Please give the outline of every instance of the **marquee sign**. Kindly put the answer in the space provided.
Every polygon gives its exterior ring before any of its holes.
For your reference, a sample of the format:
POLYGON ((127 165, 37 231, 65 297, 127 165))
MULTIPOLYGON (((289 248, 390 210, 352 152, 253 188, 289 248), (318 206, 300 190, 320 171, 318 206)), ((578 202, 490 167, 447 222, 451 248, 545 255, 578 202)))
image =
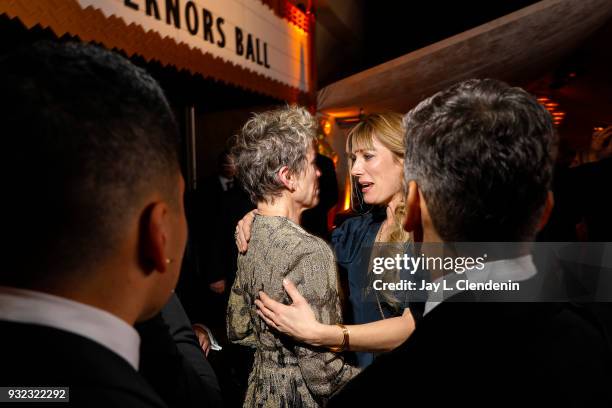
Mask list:
MULTIPOLYGON (((280 16, 278 10, 271 9, 269 1, 255 0, 46 0, 41 2, 28 0, 9 0, 0 7, 0 13, 19 18, 28 26, 37 24, 51 28, 58 36, 67 33, 78 36, 83 40, 99 42, 110 48, 120 48, 129 55, 138 54, 149 60, 155 60, 236 85, 293 102, 304 100, 306 95, 313 93, 311 73, 311 48, 309 31, 280 16)), ((287 3, 286 7, 295 7, 287 3)))

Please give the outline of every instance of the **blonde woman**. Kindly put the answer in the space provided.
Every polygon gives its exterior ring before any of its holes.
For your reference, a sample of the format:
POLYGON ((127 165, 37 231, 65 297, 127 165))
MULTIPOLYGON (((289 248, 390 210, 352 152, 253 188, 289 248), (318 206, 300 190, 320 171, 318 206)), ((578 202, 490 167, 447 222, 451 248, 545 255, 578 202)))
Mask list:
POLYGON ((255 355, 244 407, 316 407, 323 404, 359 371, 344 362, 342 357, 322 348, 313 347, 287 338, 272 330, 257 316, 254 302, 260 290, 265 290, 271 298, 287 302, 288 298, 282 286, 283 278, 296 283, 304 297, 313 306, 309 310, 314 318, 326 324, 342 326, 337 287, 337 273, 333 253, 323 240, 308 233, 299 226, 300 215, 306 209, 314 207, 318 201, 318 178, 320 174, 316 166, 314 145, 316 125, 314 118, 303 108, 289 107, 254 115, 245 125, 237 138, 233 153, 242 185, 256 205, 258 211, 252 226, 249 252, 239 255, 237 275, 230 294, 227 317, 228 336, 231 341, 255 348, 255 355))
MULTIPOLYGON (((403 192, 403 144, 402 115, 394 113, 370 114, 350 131, 347 142, 347 153, 350 159, 350 172, 364 203, 375 207, 371 211, 346 221, 332 233, 332 241, 337 263, 348 271, 349 297, 352 308, 352 325, 347 325, 349 337, 347 348, 356 352, 360 368, 372 363, 375 353, 392 350, 406 340, 415 329, 415 317, 421 316, 421 304, 413 308, 404 294, 380 293, 366 289, 372 281, 368 266, 376 243, 387 242, 407 243, 410 237, 402 228, 402 219, 404 215, 403 192)), ((262 291, 255 302, 258 308, 258 314, 272 327, 300 341, 316 346, 335 347, 343 343, 345 333, 340 327, 323 323, 317 320, 308 302, 290 281, 283 284, 293 303, 285 305, 275 301, 262 291)), ((238 225, 236 235, 238 248, 245 252, 248 247, 249 229, 253 214, 249 213, 238 225)))

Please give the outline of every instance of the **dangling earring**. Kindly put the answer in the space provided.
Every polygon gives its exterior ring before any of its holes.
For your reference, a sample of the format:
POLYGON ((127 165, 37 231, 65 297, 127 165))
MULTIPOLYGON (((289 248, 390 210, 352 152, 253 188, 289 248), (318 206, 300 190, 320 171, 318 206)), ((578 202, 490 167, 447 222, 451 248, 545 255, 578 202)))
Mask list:
POLYGON ((171 264, 174 260, 170 258, 166 258, 165 263, 167 264, 171 264))

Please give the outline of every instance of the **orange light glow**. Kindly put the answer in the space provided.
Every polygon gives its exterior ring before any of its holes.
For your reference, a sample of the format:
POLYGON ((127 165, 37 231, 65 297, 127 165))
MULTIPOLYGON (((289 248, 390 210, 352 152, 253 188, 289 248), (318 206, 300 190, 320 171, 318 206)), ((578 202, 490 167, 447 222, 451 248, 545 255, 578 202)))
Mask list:
POLYGON ((565 117, 566 113, 559 110, 559 103, 555 102, 551 98, 544 96, 537 97, 537 101, 547 109, 551 115, 553 119, 553 124, 558 127, 562 122, 565 117))
POLYGON ((349 109, 333 110, 329 110, 331 111, 324 110, 322 113, 330 116, 334 118, 358 117, 360 113, 360 109, 356 108, 347 108, 349 109))
POLYGON ((351 180, 350 175, 348 175, 346 180, 345 187, 344 199, 343 210, 345 211, 351 208, 351 180))
POLYGON ((329 136, 331 132, 332 128, 332 126, 331 122, 327 119, 323 119, 321 122, 322 126, 322 130, 325 136, 329 136))

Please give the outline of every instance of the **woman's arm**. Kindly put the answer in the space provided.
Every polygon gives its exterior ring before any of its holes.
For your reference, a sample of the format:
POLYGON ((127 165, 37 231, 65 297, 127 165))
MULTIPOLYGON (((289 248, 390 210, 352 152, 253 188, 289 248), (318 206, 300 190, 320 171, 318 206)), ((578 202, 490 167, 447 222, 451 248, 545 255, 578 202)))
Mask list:
POLYGON ((242 286, 240 274, 237 274, 229 298, 227 312, 227 332, 228 338, 231 342, 240 344, 245 346, 256 347, 257 343, 252 327, 251 320, 251 315, 249 312, 250 307, 246 299, 247 294, 242 286))
MULTIPOLYGON (((399 316, 364 324, 356 325, 346 325, 350 332, 350 338, 349 349, 353 351, 378 352, 383 352, 392 350, 402 344, 412 333, 415 327, 415 322, 409 309, 405 309, 403 314, 399 316)), ((318 337, 317 342, 324 346, 332 346, 337 345, 338 336, 343 334, 341 330, 338 326, 320 325, 321 326, 316 334, 318 337)))
MULTIPOLYGON (((268 325, 302 342, 315 346, 333 347, 342 344, 343 336, 342 329, 337 326, 320 323, 317 319, 309 304, 299 292, 293 283, 285 279, 282 284, 293 302, 290 306, 275 301, 263 292, 259 292, 259 299, 255 301, 257 312, 268 325)), ((404 342, 412 333, 415 327, 415 321, 409 309, 405 309, 404 313, 400 316, 360 325, 346 325, 350 332, 350 338, 349 349, 355 351, 379 352, 392 350, 404 342)))

